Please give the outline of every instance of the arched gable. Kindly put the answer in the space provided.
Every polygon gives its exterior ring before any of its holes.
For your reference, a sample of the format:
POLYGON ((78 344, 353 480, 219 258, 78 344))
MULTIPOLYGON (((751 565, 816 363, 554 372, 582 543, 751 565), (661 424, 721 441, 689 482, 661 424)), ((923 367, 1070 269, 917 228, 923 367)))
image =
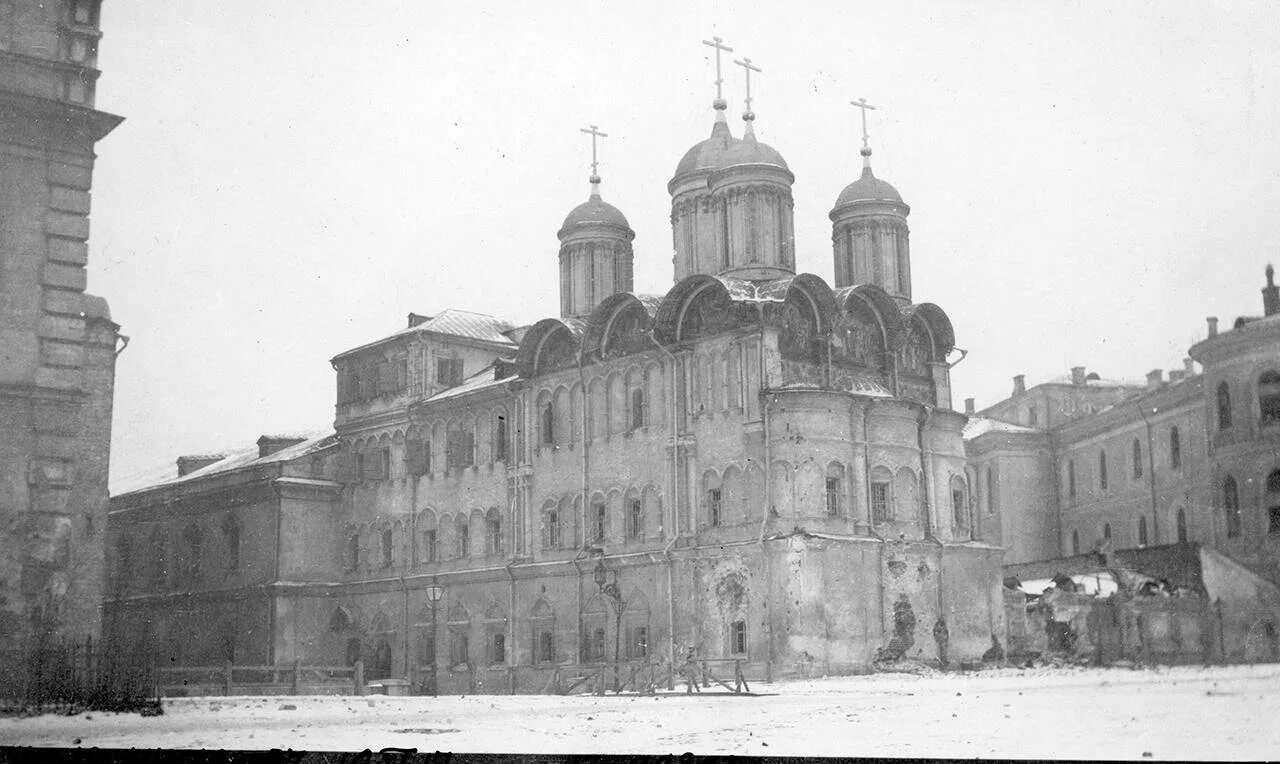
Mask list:
POLYGON ((823 279, 813 274, 804 273, 764 283, 758 287, 758 298, 785 306, 790 304, 812 319, 814 334, 823 335, 829 333, 839 312, 839 306, 830 288, 823 279))
POLYGON ((521 377, 530 378, 558 369, 571 367, 576 362, 586 324, 582 320, 548 318, 537 322, 526 333, 520 345, 517 357, 517 368, 521 377))
POLYGON ((909 322, 913 319, 918 319, 927 330, 931 343, 931 360, 942 362, 955 346, 955 338, 953 328, 949 318, 941 308, 931 302, 905 307, 902 312, 904 319, 909 322))
POLYGON ((752 303, 757 299, 755 287, 749 282, 736 279, 716 277, 704 274, 695 274, 677 283, 665 296, 657 314, 655 332, 660 342, 673 343, 717 334, 754 321, 755 311, 752 303))
POLYGON ((652 345, 647 335, 652 329, 662 302, 662 297, 651 295, 637 295, 629 293, 617 293, 603 300, 590 314, 582 343, 583 354, 596 358, 613 358, 650 349, 652 345))

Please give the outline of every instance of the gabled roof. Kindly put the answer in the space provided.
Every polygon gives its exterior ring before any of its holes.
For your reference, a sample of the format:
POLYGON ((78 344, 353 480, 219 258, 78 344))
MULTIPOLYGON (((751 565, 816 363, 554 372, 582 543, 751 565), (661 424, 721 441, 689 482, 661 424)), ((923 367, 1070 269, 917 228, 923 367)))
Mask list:
POLYGON ((510 322, 490 315, 456 309, 446 309, 433 317, 413 326, 397 331, 394 336, 422 331, 483 341, 512 345, 514 344, 508 334, 514 327, 510 322))
POLYGON ((259 457, 259 448, 256 443, 219 452, 226 456, 214 463, 180 477, 177 474, 176 460, 171 460, 163 467, 155 467, 111 481, 110 494, 112 498, 164 486, 170 486, 205 477, 244 468, 291 460, 325 448, 337 442, 335 434, 330 430, 299 433, 304 440, 263 457, 259 457))
POLYGON ((379 339, 337 354, 332 361, 375 346, 393 339, 418 333, 429 333, 514 347, 518 344, 513 339, 516 334, 514 325, 507 321, 490 315, 457 309, 447 309, 429 318, 412 313, 410 325, 379 339))

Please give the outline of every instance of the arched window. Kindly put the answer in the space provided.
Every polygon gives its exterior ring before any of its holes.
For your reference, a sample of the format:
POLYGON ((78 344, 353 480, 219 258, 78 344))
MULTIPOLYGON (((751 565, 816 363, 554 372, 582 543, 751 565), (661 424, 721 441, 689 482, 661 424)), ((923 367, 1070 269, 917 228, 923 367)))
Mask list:
POLYGON ((724 509, 722 487, 718 476, 713 472, 709 472, 704 475, 703 483, 704 487, 704 500, 706 524, 711 527, 717 527, 722 524, 724 517, 724 509))
POLYGON ((1280 470, 1274 470, 1268 476, 1266 482, 1266 496, 1268 511, 1268 535, 1280 535, 1280 470))
POLYGON ((1074 460, 1068 460, 1067 471, 1068 497, 1074 499, 1076 496, 1077 489, 1076 486, 1076 474, 1074 460))
POLYGON ((637 387, 631 391, 631 429, 634 430, 644 427, 647 423, 647 408, 645 402, 645 390, 641 387, 637 387))
POLYGON ((1176 521, 1177 539, 1179 543, 1185 543, 1188 539, 1185 510, 1179 507, 1176 514, 1176 521))
POLYGON ((844 466, 834 462, 828 465, 825 481, 825 505, 827 517, 839 517, 842 513, 842 509, 844 489, 844 466))
POLYGON ((226 550, 228 569, 234 571, 239 569, 241 560, 240 556, 241 548, 241 530, 237 518, 233 515, 228 515, 224 518, 222 529, 226 550))
POLYGON ((1177 470, 1181 468, 1181 450, 1180 433, 1176 426, 1171 428, 1169 436, 1169 453, 1171 469, 1177 470))
POLYGON ((1260 376, 1258 384, 1258 395, 1261 423, 1267 424, 1280 422, 1280 372, 1274 371, 1267 371, 1260 376))
POLYGON ((491 555, 499 556, 503 554, 504 548, 502 530, 502 521, 501 514, 497 508, 490 508, 486 516, 486 540, 487 552, 491 555))
POLYGON ((996 498, 998 491, 998 486, 994 472, 992 468, 988 467, 986 471, 986 509, 988 515, 994 514, 996 510, 996 498))
POLYGON ((1145 515, 1140 515, 1138 519, 1138 544, 1143 547, 1149 543, 1148 536, 1148 527, 1145 515))
POLYGON ((435 513, 429 510, 424 512, 419 521, 422 532, 422 545, 420 562, 426 564, 437 562, 439 553, 439 535, 435 513))
POLYGON ((464 558, 468 557, 470 550, 470 528, 466 514, 460 512, 456 520, 455 531, 455 556, 458 558, 464 558))
POLYGON ((187 526, 183 535, 186 557, 186 575, 189 581, 193 581, 199 576, 202 552, 202 533, 198 526, 192 524, 187 526))
POLYGON ((1072 530, 1071 542, 1072 554, 1076 555, 1080 554, 1080 547, 1078 530, 1072 530))
POLYGON ((1228 537, 1232 538, 1239 537, 1241 530, 1241 520, 1237 485, 1234 477, 1228 476, 1224 481, 1222 491, 1222 498, 1228 537))
POLYGON ((1217 386, 1217 404, 1218 426, 1220 430, 1229 429, 1232 425, 1231 399, 1230 392, 1227 382, 1223 381, 1217 386))
POLYGON ((873 523, 880 523, 889 521, 892 517, 892 496, 891 492, 892 474, 886 467, 878 466, 873 469, 871 477, 870 490, 871 517, 873 523))
POLYGON ((549 502, 544 508, 542 515, 542 536, 544 549, 552 550, 561 548, 561 520, 557 505, 549 502))
POLYGON ((1102 490, 1106 490, 1108 486, 1108 477, 1106 451, 1104 450, 1099 452, 1099 485, 1102 490))
POLYGON ((495 438, 493 446, 493 460, 505 462, 508 458, 508 434, 507 423, 505 414, 498 414, 496 418, 495 429, 495 438))
POLYGON ((1134 479, 1141 478, 1143 474, 1142 457, 1142 447, 1139 439, 1135 438, 1132 443, 1132 475, 1134 479))
POLYGON ((347 563, 349 571, 354 571, 358 569, 360 560, 360 538, 358 532, 354 532, 348 537, 347 548, 347 563))
POLYGON ((547 401, 543 406, 540 413, 541 421, 541 441, 543 445, 555 445, 555 413, 553 405, 551 401, 547 401))
POLYGON ((951 479, 951 494, 954 524, 957 532, 969 527, 969 521, 967 507, 966 484, 963 478, 957 475, 951 479))
POLYGON ((393 550, 394 538, 392 528, 385 528, 381 534, 381 566, 384 568, 390 568, 393 564, 393 550))

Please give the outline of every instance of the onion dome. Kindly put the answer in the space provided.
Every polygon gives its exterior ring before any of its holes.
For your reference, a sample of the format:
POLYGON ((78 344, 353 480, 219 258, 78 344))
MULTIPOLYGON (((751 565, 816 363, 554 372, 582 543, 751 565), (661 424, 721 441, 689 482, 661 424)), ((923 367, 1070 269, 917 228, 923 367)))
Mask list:
POLYGON ((716 169, 723 169, 743 165, 770 165, 790 171, 786 161, 777 150, 757 140, 753 132, 748 131, 742 140, 736 141, 734 145, 724 152, 716 169))
POLYGON ((593 177, 589 199, 576 207, 567 215, 558 234, 562 239, 579 227, 584 226, 612 226, 630 230, 629 224, 623 213, 616 207, 603 201, 600 194, 598 177, 593 177))
POLYGON ((860 178, 847 186, 839 195, 835 205, 836 209, 846 204, 863 201, 874 201, 904 204, 902 197, 896 189, 889 183, 874 176, 869 160, 871 153, 870 148, 862 148, 861 153, 864 158, 864 165, 862 174, 860 178))

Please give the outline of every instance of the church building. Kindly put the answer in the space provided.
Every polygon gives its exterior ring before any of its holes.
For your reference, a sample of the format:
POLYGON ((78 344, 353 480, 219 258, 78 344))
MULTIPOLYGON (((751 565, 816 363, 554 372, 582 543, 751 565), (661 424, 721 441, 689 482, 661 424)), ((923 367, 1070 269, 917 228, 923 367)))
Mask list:
POLYGON ((752 678, 858 672, 880 659, 973 662, 1004 638, 999 547, 984 541, 972 510, 961 414, 952 408, 948 360, 956 340, 944 310, 913 298, 907 204, 892 185, 874 176, 864 136, 862 175, 832 197, 833 282, 796 270, 791 171, 781 153, 757 138, 750 100, 736 136, 718 80, 711 131, 681 156, 669 183, 675 282, 660 293, 640 292, 633 283, 634 233, 622 211, 604 200, 594 161, 587 200, 570 210, 559 228, 560 313, 524 327, 460 309, 410 316, 400 331, 335 356, 336 433, 307 439, 262 439, 257 450, 187 462, 185 474, 113 498, 107 621, 121 634, 140 635, 177 662, 330 665, 363 661, 368 678, 403 677, 441 692, 537 692, 557 665, 715 658, 741 658, 752 678))

